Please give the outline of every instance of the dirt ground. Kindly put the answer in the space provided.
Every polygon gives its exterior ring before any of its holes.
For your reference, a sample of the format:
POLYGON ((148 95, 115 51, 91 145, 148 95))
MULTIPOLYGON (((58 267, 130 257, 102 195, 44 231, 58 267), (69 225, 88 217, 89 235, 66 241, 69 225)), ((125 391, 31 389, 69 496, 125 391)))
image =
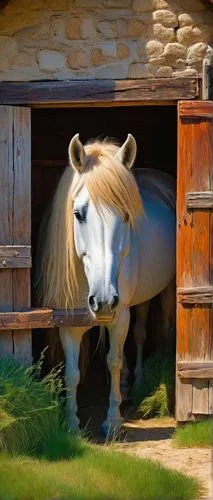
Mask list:
POLYGON ((146 420, 136 420, 126 423, 124 427, 126 434, 125 438, 113 444, 117 450, 143 458, 148 458, 158 460, 161 464, 165 466, 195 477, 201 481, 205 489, 205 493, 201 500, 213 500, 211 480, 211 449, 190 448, 180 449, 175 448, 172 444, 171 436, 174 431, 175 425, 174 419, 170 418, 161 420, 160 419, 146 420))

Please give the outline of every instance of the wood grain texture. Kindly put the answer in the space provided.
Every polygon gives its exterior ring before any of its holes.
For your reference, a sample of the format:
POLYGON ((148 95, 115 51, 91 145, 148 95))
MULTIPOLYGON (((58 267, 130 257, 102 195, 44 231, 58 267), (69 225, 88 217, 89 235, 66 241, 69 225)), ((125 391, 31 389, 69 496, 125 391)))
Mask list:
POLYGON ((31 246, 26 246, 22 245, 18 246, 13 245, 9 246, 10 245, 6 245, 4 246, 0 246, 0 269, 11 268, 30 268, 32 264, 31 255, 31 246))
POLYGON ((86 104, 91 103, 96 104, 100 103, 115 102, 124 103, 130 101, 136 105, 140 102, 167 100, 193 99, 198 96, 198 80, 195 78, 150 78, 152 79, 122 80, 99 80, 57 81, 14 83, 0 83, 0 104, 27 105, 32 106, 38 104, 51 106, 58 103, 61 104, 81 103, 86 104))
POLYGON ((186 196, 186 208, 189 209, 212 209, 213 207, 213 191, 208 191, 210 192, 201 192, 187 193, 186 196))
POLYGON ((191 378, 200 379, 204 379, 208 380, 209 379, 213 379, 213 368, 203 368, 195 370, 190 370, 178 371, 177 374, 180 379, 193 379, 191 378))
POLYGON ((211 101, 201 101, 197 100, 199 101, 184 101, 179 103, 179 117, 184 119, 193 118, 197 118, 200 120, 207 119, 212 120, 213 110, 213 102, 211 101))
MULTIPOLYGON (((12 218, 13 210, 13 108, 0 106, 0 187, 1 191, 0 200, 0 244, 3 245, 13 244, 13 222, 12 218)), ((13 296, 12 271, 5 269, 0 271, 0 311, 13 311, 13 296)), ((0 339, 0 356, 3 357, 13 354, 13 340, 11 331, 2 331, 0 339)))
POLYGON ((177 290, 178 302, 179 302, 184 305, 191 304, 209 304, 213 303, 213 288, 212 286, 200 287, 196 287, 196 286, 192 288, 178 288, 177 290))
POLYGON ((200 415, 208 415, 209 413, 209 388, 208 381, 204 380, 194 380, 193 382, 192 403, 192 411, 193 415, 199 414, 200 415))
MULTIPOLYGON (((192 292, 206 286, 208 290, 212 285, 210 267, 210 210, 188 212, 186 206, 186 193, 212 191, 211 183, 213 162, 213 149, 212 145, 213 133, 213 103, 202 101, 193 102, 180 102, 179 107, 178 132, 178 169, 177 212, 178 223, 177 236, 177 289, 191 289, 192 292)), ((177 306, 177 361, 211 360, 212 345, 211 304, 201 303, 199 307, 185 306, 178 299, 177 306)), ((205 413, 207 405, 206 398, 206 392, 208 392, 208 380, 204 381, 205 388, 195 380, 190 384, 184 384, 177 376, 177 391, 176 416, 178 421, 186 421, 190 412, 193 418, 193 413, 205 413), (191 402, 191 412, 189 410, 187 400, 191 402), (203 399, 203 412, 199 411, 202 406, 203 399)))
MULTIPOLYGON (((13 243, 17 245, 31 245, 31 110, 27 108, 14 107, 14 147, 13 151, 14 157, 14 194, 13 201, 14 205, 13 222, 13 243)), ((19 310, 24 307, 31 307, 31 301, 30 269, 13 269, 13 303, 14 311, 19 310)), ((31 330, 27 330, 19 331, 18 333, 14 330, 13 334, 14 354, 15 358, 20 360, 26 364, 31 364, 32 360, 31 330)))
POLYGON ((87 309, 62 310, 42 309, 34 309, 30 310, 25 310, 21 311, 4 313, 0 313, 0 338, 3 330, 8 329, 18 330, 17 337, 20 334, 20 330, 25 330, 33 328, 41 329, 39 328, 52 328, 60 326, 86 326, 90 327, 98 325, 98 322, 95 322, 87 309))

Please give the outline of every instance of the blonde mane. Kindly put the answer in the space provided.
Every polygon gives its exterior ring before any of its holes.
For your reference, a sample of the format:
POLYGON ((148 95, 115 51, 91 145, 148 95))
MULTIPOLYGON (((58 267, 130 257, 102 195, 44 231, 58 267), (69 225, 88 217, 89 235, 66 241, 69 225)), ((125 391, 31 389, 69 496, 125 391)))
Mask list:
POLYGON ((101 210, 101 203, 114 210, 125 219, 128 213, 129 221, 133 228, 136 216, 142 213, 142 200, 136 182, 131 172, 114 158, 119 146, 105 140, 103 142, 97 141, 88 144, 84 147, 86 156, 84 172, 80 174, 68 166, 61 178, 53 202, 52 211, 49 221, 43 228, 41 237, 43 249, 40 250, 40 256, 39 271, 36 282, 37 298, 40 304, 53 308, 74 308, 85 298, 85 277, 75 251, 73 225, 73 202, 81 188, 85 185, 93 203, 101 210))

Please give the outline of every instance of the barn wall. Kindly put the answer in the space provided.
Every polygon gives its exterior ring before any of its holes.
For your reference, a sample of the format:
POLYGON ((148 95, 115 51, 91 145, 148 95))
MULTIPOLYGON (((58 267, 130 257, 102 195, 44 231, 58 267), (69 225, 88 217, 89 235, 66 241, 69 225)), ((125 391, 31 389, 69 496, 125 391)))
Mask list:
POLYGON ((200 0, 35 0, 10 0, 7 6, 0 11, 0 81, 54 80, 73 79, 112 79, 158 77, 195 76, 201 73, 203 59, 213 43, 213 12, 209 12, 200 0))

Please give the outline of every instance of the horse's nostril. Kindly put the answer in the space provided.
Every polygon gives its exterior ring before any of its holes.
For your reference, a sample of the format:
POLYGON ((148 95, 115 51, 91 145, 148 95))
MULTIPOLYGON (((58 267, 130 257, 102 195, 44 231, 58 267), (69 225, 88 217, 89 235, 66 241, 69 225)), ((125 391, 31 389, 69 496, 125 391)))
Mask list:
POLYGON ((111 312, 112 311, 118 306, 119 302, 119 295, 115 294, 113 297, 109 307, 110 307, 111 312))
POLYGON ((92 310, 95 312, 98 310, 99 306, 96 299, 94 295, 90 295, 88 300, 89 302, 89 304, 92 310))

